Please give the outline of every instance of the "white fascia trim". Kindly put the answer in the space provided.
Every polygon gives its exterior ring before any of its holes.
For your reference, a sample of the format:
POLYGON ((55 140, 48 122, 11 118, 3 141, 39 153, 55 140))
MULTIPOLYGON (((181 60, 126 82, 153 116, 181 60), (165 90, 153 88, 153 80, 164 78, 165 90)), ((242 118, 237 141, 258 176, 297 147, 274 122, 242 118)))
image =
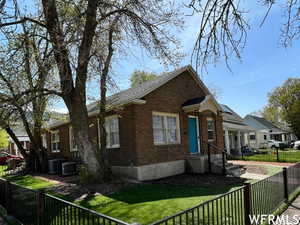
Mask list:
MULTIPOLYGON (((119 107, 129 105, 131 104, 140 105, 146 104, 146 101, 141 99, 135 99, 131 100, 122 104, 114 106, 113 107, 106 110, 107 112, 119 107)), ((49 129, 58 127, 65 124, 70 123, 70 120, 69 119, 65 121, 58 122, 50 126, 46 127, 47 128, 49 129)), ((88 114, 88 116, 98 115, 97 114, 101 111, 97 110, 93 112, 88 114)))

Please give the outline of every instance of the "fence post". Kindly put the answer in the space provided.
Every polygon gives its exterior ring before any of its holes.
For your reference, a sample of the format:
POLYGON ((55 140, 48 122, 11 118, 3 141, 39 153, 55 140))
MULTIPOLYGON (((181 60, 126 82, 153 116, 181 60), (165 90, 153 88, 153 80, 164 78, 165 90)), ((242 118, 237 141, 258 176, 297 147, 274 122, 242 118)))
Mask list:
POLYGON ((224 150, 222 153, 222 160, 223 166, 222 164, 223 167, 222 168, 224 177, 226 174, 226 154, 224 150))
POLYGON ((8 213, 10 213, 11 209, 12 196, 10 195, 12 194, 11 189, 11 185, 9 181, 5 181, 5 207, 8 213))
POLYGON ((37 205, 37 224, 40 225, 44 225, 44 219, 45 217, 44 218, 45 213, 44 215, 45 209, 45 198, 44 191, 39 191, 36 193, 37 205))
POLYGON ((208 165, 209 173, 212 173, 211 160, 211 158, 210 145, 208 142, 208 165))
POLYGON ((289 199, 288 188, 288 182, 287 169, 285 166, 283 169, 283 174, 284 190, 284 196, 287 203, 289 199))
POLYGON ((279 150, 280 149, 276 148, 277 162, 279 162, 279 150))
POLYGON ((250 217, 252 210, 252 206, 251 189, 251 185, 252 184, 248 183, 245 185, 244 192, 244 213, 245 225, 251 225, 250 217))

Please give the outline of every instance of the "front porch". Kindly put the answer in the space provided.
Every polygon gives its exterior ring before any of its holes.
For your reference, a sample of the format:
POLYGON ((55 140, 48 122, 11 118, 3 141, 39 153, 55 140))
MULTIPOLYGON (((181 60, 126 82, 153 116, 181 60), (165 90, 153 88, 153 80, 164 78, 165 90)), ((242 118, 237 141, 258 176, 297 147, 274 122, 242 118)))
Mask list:
POLYGON ((224 128, 224 132, 225 148, 227 153, 231 155, 241 155, 242 153, 242 148, 246 146, 248 146, 250 140, 249 139, 249 133, 253 131, 250 127, 238 124, 228 123, 229 122, 224 122, 223 124, 224 128))

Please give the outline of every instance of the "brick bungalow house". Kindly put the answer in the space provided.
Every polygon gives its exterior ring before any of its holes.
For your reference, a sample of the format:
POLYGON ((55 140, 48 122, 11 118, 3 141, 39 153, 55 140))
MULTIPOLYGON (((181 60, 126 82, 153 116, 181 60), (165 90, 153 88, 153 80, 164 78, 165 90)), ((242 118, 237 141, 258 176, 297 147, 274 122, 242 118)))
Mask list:
MULTIPOLYGON (((160 76, 153 80, 123 91, 108 97, 108 106, 106 122, 107 137, 107 144, 111 155, 109 155, 113 173, 139 180, 151 180, 183 173, 187 170, 202 173, 207 172, 207 143, 212 143, 215 147, 211 148, 212 158, 219 159, 224 148, 224 143, 221 108, 191 66, 187 66, 160 76)), ((73 140, 71 121, 65 121, 52 124, 48 127, 50 131, 43 137, 51 158, 65 157, 71 160, 79 156, 73 140)), ((98 111, 97 103, 93 103, 88 106, 90 125, 90 132, 95 142, 99 143, 99 133, 97 117, 98 111)))

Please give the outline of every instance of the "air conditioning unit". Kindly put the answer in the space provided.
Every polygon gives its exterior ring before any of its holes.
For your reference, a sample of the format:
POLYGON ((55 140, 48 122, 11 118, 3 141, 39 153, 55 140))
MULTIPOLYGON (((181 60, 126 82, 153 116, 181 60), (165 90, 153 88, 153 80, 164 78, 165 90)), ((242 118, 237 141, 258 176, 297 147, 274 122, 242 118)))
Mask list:
POLYGON ((48 163, 48 173, 51 174, 59 174, 59 173, 61 169, 60 168, 61 162, 65 160, 63 159, 51 159, 53 160, 49 160, 48 163))
POLYGON ((73 175, 77 174, 77 163, 73 162, 66 162, 62 163, 62 175, 65 176, 73 175))

